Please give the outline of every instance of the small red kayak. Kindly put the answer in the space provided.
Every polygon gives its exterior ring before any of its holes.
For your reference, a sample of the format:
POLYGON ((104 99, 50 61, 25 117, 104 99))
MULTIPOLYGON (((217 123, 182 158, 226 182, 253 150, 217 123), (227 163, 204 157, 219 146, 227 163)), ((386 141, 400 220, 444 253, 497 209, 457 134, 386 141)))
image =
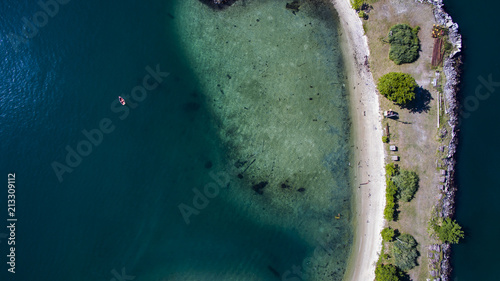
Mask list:
POLYGON ((124 99, 120 96, 118 98, 120 103, 123 105, 127 104, 126 103, 124 99))

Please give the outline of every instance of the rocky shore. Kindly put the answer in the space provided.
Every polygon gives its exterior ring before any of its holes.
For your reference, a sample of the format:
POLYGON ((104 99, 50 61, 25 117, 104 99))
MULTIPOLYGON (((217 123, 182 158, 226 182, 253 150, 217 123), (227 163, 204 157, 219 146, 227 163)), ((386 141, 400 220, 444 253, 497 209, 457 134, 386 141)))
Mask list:
MULTIPOLYGON (((456 191, 455 176, 456 154, 458 143, 459 106, 457 95, 459 89, 460 75, 462 39, 458 29, 458 24, 453 22, 452 17, 443 10, 444 5, 442 0, 415 0, 421 3, 431 3, 434 7, 433 12, 437 23, 447 28, 450 42, 453 46, 453 50, 443 63, 443 70, 446 80, 443 91, 445 102, 445 112, 448 117, 448 124, 451 129, 451 139, 448 145, 448 152, 447 157, 443 160, 447 169, 446 180, 441 191, 442 193, 435 206, 439 217, 453 217, 455 210, 455 195, 456 191)), ((450 280, 451 268, 450 262, 451 246, 448 244, 431 245, 428 251, 437 251, 443 253, 443 258, 430 259, 431 262, 429 266, 430 274, 436 281, 445 281, 450 280)))

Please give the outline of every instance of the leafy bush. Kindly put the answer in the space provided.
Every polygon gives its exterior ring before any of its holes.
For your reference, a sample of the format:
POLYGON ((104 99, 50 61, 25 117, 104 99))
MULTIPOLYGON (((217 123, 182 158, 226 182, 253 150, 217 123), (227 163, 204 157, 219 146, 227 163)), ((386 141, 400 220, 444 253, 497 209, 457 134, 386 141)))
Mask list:
POLYGON ((384 209, 384 218, 389 221, 391 221, 395 220, 395 213, 396 209, 394 200, 393 199, 389 201, 387 197, 386 201, 387 199, 386 205, 384 209))
POLYGON ((400 173, 392 178, 398 189, 398 198, 405 202, 409 202, 414 196, 418 188, 419 178, 416 173, 412 171, 402 170, 400 173))
POLYGON ((384 75, 380 78, 378 82, 377 87, 380 93, 388 99, 400 105, 407 105, 412 102, 415 98, 415 88, 418 86, 415 80, 411 75, 405 73, 391 72, 384 75))
POLYGON ((388 228, 384 228, 381 232, 381 234, 383 241, 390 242, 392 242, 395 235, 395 230, 390 228, 391 227, 386 227, 388 228))
POLYGON ((389 138, 386 136, 382 136, 382 139, 383 143, 389 143, 389 138))
POLYGON ((395 260, 395 265, 401 269, 407 271, 413 268, 417 265, 418 252, 416 248, 417 247, 417 243, 413 236, 406 234, 402 234, 397 238, 393 245, 392 250, 393 255, 395 260))
POLYGON ((384 264, 380 264, 376 266, 375 275, 375 280, 378 281, 400 281, 403 276, 401 272, 393 265, 389 264, 385 265, 384 264))
POLYGON ((351 0, 351 4, 353 8, 354 9, 358 11, 361 10, 362 5, 363 7, 364 1, 362 0, 351 0))
POLYGON ((442 220, 438 223, 433 224, 434 231, 438 236, 441 241, 447 243, 458 244, 460 239, 464 237, 464 233, 461 227, 455 220, 451 220, 451 218, 447 218, 442 220))
POLYGON ((396 219, 396 196, 398 191, 397 187, 391 178, 394 176, 399 174, 399 170, 394 163, 390 163, 385 166, 386 174, 386 205, 384 211, 384 219, 391 221, 396 219))
POLYGON ((450 53, 452 51, 453 47, 452 42, 451 44, 447 38, 444 43, 444 47, 443 48, 445 53, 450 53))
POLYGON ((411 63, 417 60, 419 56, 420 42, 418 36, 419 27, 413 28, 406 24, 398 24, 391 27, 389 32, 388 39, 391 45, 389 53, 389 58, 395 62, 398 65, 405 63, 411 63))
POLYGON ((396 199, 395 197, 397 193, 397 188, 393 181, 391 179, 387 179, 386 184, 386 206, 384 210, 384 218, 387 220, 391 220, 391 221, 396 219, 396 199))
POLYGON ((388 177, 390 178, 399 174, 399 169, 394 163, 390 163, 385 166, 386 173, 386 177, 388 177))

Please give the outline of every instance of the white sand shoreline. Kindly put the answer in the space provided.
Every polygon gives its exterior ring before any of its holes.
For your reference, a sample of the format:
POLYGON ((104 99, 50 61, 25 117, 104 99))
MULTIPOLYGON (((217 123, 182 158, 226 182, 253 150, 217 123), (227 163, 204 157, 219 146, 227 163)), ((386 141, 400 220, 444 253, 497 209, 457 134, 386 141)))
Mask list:
POLYGON ((331 0, 337 11, 342 29, 342 47, 346 57, 345 61, 348 75, 351 109, 351 116, 353 123, 353 133, 355 149, 355 162, 351 164, 355 169, 355 179, 356 208, 355 213, 356 227, 354 240, 345 280, 368 281, 375 280, 375 266, 381 247, 381 239, 380 232, 384 226, 383 212, 385 205, 385 188, 384 149, 382 141, 381 117, 379 107, 379 102, 375 84, 368 63, 369 50, 367 39, 364 32, 361 20, 351 6, 349 0, 331 0), (365 185, 358 185, 370 181, 365 185))

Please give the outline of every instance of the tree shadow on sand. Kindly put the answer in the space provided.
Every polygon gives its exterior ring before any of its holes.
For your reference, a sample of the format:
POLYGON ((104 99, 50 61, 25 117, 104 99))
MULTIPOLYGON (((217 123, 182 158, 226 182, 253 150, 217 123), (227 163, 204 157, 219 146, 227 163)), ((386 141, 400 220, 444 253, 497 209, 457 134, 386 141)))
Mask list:
POLYGON ((404 107, 407 108, 412 113, 419 113, 428 112, 430 109, 430 101, 433 100, 432 96, 429 91, 421 87, 419 87, 415 89, 415 100, 406 106, 404 107))

